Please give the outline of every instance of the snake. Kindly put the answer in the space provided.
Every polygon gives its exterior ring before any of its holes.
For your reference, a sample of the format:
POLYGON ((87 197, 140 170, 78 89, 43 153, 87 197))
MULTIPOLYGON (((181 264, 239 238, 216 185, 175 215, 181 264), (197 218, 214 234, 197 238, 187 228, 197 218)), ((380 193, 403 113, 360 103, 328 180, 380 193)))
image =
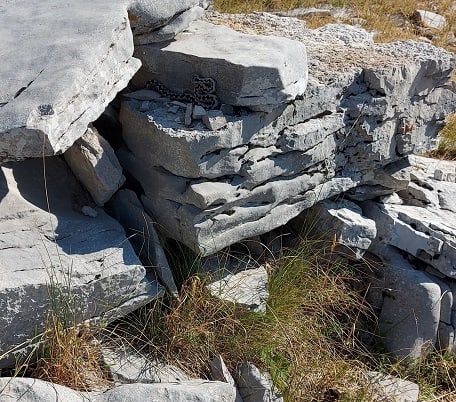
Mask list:
POLYGON ((203 107, 209 110, 217 108, 219 104, 219 98, 215 95, 216 87, 216 82, 213 78, 207 77, 202 77, 198 75, 193 75, 193 91, 186 90, 182 92, 173 91, 157 80, 151 80, 146 83, 146 89, 151 89, 170 99, 192 103, 203 107))

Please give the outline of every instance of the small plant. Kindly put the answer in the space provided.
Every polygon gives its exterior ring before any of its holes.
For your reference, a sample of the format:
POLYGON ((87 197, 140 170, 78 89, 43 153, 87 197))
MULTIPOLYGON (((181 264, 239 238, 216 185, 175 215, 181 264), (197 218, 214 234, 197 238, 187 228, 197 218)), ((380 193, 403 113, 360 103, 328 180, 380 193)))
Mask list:
POLYGON ((441 139, 438 150, 433 152, 431 155, 439 158, 451 160, 456 160, 456 113, 454 113, 447 118, 447 123, 440 133, 441 139))

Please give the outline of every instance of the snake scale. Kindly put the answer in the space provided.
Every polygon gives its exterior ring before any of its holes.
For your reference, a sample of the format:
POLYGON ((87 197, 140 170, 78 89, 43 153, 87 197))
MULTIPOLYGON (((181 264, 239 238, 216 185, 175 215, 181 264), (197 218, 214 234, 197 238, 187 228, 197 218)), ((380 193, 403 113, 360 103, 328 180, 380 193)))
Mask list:
POLYGON ((201 77, 197 75, 193 75, 193 91, 186 90, 182 92, 176 92, 169 89, 159 81, 155 80, 151 80, 146 83, 146 88, 151 89, 170 99, 192 103, 199 105, 209 110, 214 109, 219 105, 219 98, 215 95, 216 87, 216 81, 212 78, 201 77))

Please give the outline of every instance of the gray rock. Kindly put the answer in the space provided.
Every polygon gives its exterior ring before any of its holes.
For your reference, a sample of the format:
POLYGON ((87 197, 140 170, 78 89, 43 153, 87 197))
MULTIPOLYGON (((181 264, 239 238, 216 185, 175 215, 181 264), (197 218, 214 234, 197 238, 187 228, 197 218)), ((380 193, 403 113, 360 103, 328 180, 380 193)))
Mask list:
POLYGON ((185 115, 184 119, 184 123, 186 126, 190 126, 192 122, 193 106, 194 105, 190 103, 186 105, 185 115))
POLYGON ((227 122, 225 117, 222 111, 218 110, 209 110, 206 114, 202 116, 202 120, 206 127, 211 130, 216 131, 226 126, 227 122))
POLYGON ((60 401, 71 402, 136 402, 140 401, 147 402, 230 402, 235 401, 235 387, 227 383, 198 380, 175 383, 161 383, 147 384, 139 383, 122 385, 111 389, 103 393, 91 392, 78 392, 62 386, 34 378, 4 377, 0 379, 0 400, 4 401, 45 402, 56 402, 60 401))
POLYGON ((311 228, 328 240, 337 242, 338 248, 344 255, 350 258, 360 259, 376 237, 376 226, 373 220, 363 217, 361 208, 352 202, 345 200, 338 201, 324 200, 303 212, 299 217, 295 219, 293 224, 300 230, 303 228, 311 228))
POLYGON ((268 275, 264 266, 247 269, 235 273, 227 272, 219 272, 220 279, 212 281, 208 284, 209 291, 215 296, 228 301, 241 304, 253 311, 258 312, 265 312, 268 295, 268 275))
POLYGON ((65 151, 86 131, 88 124, 96 119, 120 90, 124 88, 140 66, 140 61, 133 58, 133 41, 127 18, 126 1, 107 3, 103 0, 88 1, 80 0, 64 4, 58 0, 53 0, 45 3, 37 0, 19 0, 14 2, 3 2, 0 6, 0 37, 5 38, 0 51, 0 58, 5 61, 0 65, 0 77, 2 84, 0 92, 0 161, 13 160, 57 154, 65 151))
POLYGON ((0 377, 0 401, 5 402, 11 401, 34 402, 57 402, 61 401, 70 402, 80 402, 99 401, 98 397, 102 394, 94 392, 79 392, 63 386, 34 378, 10 377, 0 377))
POLYGON ((135 36, 135 41, 141 41, 142 35, 146 36, 152 32, 168 24, 179 15, 195 6, 199 5, 199 0, 168 0, 165 2, 157 2, 153 0, 131 0, 128 9, 128 15, 131 26, 135 36))
POLYGON ((375 395, 375 400, 393 402, 418 402, 419 398, 419 386, 411 381, 405 380, 383 373, 372 371, 370 371, 365 374, 375 395))
POLYGON ((104 394, 102 399, 95 402, 136 402, 140 401, 147 402, 231 402, 235 401, 236 389, 232 385, 222 382, 216 382, 200 380, 193 380, 193 381, 174 383, 136 384, 130 384, 111 389, 104 394))
POLYGON ((195 105, 193 109, 192 118, 198 120, 200 120, 204 118, 207 114, 206 110, 201 106, 197 105, 195 105))
POLYGON ((236 379, 239 391, 243 401, 246 402, 282 402, 283 398, 279 392, 275 388, 271 381, 270 376, 266 373, 262 373, 256 366, 251 363, 243 363, 238 366, 237 378, 236 379))
MULTIPOLYGON (((363 200, 391 194, 408 187, 411 177, 411 165, 403 158, 411 152, 426 152, 436 146, 435 138, 447 115, 456 105, 456 95, 447 82, 455 62, 454 55, 428 45, 411 42, 379 45, 373 43, 369 34, 362 29, 337 25, 310 31, 290 19, 263 14, 235 17, 254 19, 256 25, 269 30, 282 29, 281 34, 298 38, 304 43, 312 56, 309 60, 310 77, 306 90, 302 96, 267 113, 240 111, 235 115, 225 115, 227 125, 215 131, 206 129, 201 122, 193 122, 193 127, 185 127, 173 114, 169 113, 166 102, 156 99, 148 113, 139 112, 139 103, 132 100, 122 102, 121 113, 125 142, 132 153, 123 153, 122 165, 140 181, 145 193, 142 200, 146 208, 157 220, 165 235, 181 241, 197 252, 208 255, 244 239, 263 234, 287 222, 318 201, 355 189, 350 198, 363 200)), ((137 79, 139 83, 146 81, 151 75, 144 69, 137 79)), ((189 87, 174 80, 164 84, 181 89, 189 87)), ((189 65, 198 65, 199 60, 194 57, 189 65)), ((145 45, 142 50, 148 53, 151 48, 145 45)))
MULTIPOLYGON (((235 381, 225 364, 221 355, 217 355, 211 360, 210 364, 210 368, 212 380, 218 381, 225 382, 235 387, 236 386, 235 381)), ((234 402, 244 402, 239 392, 236 388, 236 396, 234 402)))
POLYGON ((142 354, 123 345, 117 345, 114 347, 106 347, 102 348, 103 360, 109 370, 114 381, 124 384, 145 383, 176 383, 184 381, 191 381, 190 377, 176 367, 157 362, 152 361, 142 354))
POLYGON ((175 15, 166 25, 161 28, 148 33, 144 33, 139 35, 135 35, 134 41, 136 45, 146 45, 152 43, 162 42, 171 40, 179 33, 188 28, 191 22, 200 18, 204 14, 204 9, 199 6, 194 6, 189 9, 175 15))
POLYGON ((424 10, 419 10, 419 9, 414 12, 413 17, 414 19, 425 27, 431 28, 439 30, 443 30, 447 24, 445 17, 436 13, 430 11, 424 10))
POLYGON ((130 190, 120 190, 112 199, 108 205, 113 215, 123 226, 132 245, 146 268, 152 268, 167 290, 173 297, 178 297, 178 293, 174 278, 159 238, 154 226, 154 222, 149 215, 145 212, 144 208, 134 192, 130 190))
POLYGON ((151 90, 146 89, 142 89, 137 91, 126 93, 125 92, 122 96, 125 98, 134 99, 142 101, 148 101, 152 100, 159 99, 162 97, 158 92, 151 90))
POLYGON ((412 361, 426 356, 432 349, 436 342, 441 308, 441 288, 428 275, 415 269, 401 254, 392 247, 388 247, 381 250, 377 249, 375 253, 381 257, 385 265, 384 300, 379 319, 379 330, 388 351, 397 358, 412 361))
POLYGON ((147 274, 130 245, 121 226, 99 209, 96 218, 83 215, 79 210, 89 196, 84 192, 62 160, 56 157, 3 164, 0 174, 0 300, 1 356, 0 367, 8 366, 21 359, 20 354, 7 353, 16 347, 16 351, 25 348, 33 338, 36 342, 45 325, 49 310, 53 309, 58 318, 71 322, 81 322, 86 319, 109 321, 122 316, 162 295, 163 291, 152 273, 147 274), (45 165, 46 179, 44 183, 43 161, 45 165))
POLYGON ((165 46, 153 44, 136 48, 135 54, 143 63, 142 73, 135 80, 136 84, 145 83, 148 79, 155 78, 171 89, 178 91, 193 89, 192 76, 197 74, 203 77, 211 77, 216 81, 217 87, 216 94, 221 102, 233 105, 250 107, 256 110, 270 110, 279 104, 293 99, 304 92, 307 84, 307 66, 306 51, 304 45, 298 42, 270 36, 256 36, 241 34, 223 26, 198 21, 192 23, 185 33, 177 35, 174 41, 165 46))
POLYGON ((113 150, 109 144, 98 132, 93 126, 89 126, 85 134, 79 139, 64 154, 66 161, 72 170, 74 174, 89 192, 94 200, 99 206, 103 206, 122 185, 125 181, 125 177, 122 174, 122 168, 113 150))

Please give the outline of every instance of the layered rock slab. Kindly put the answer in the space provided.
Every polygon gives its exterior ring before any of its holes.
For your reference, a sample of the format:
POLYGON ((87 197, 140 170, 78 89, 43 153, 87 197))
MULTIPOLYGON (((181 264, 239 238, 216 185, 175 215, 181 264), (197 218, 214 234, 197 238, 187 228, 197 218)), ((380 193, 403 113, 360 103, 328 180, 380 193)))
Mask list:
POLYGON ((53 311, 62 322, 80 322, 87 319, 99 319, 107 321, 120 317, 161 295, 164 291, 158 284, 152 272, 147 273, 131 247, 120 224, 98 209, 96 217, 84 216, 80 210, 91 203, 90 197, 82 190, 63 161, 56 157, 3 164, 0 175, 0 311, 1 368, 15 363, 14 355, 6 353, 13 348, 20 349, 43 330, 49 311, 53 311))
POLYGON ((257 24, 283 26, 283 32, 305 42, 309 55, 309 80, 306 91, 302 96, 267 113, 242 110, 232 116, 226 115, 227 125, 215 131, 207 130, 199 121, 185 127, 183 112, 170 113, 170 104, 165 98, 150 100, 148 110, 141 111, 141 103, 132 99, 123 102, 120 117, 124 127, 124 138, 131 152, 122 151, 119 157, 123 166, 141 182, 145 192, 142 202, 169 235, 199 252, 208 255, 238 241, 264 233, 284 224, 304 210, 319 201, 355 188, 372 193, 372 189, 378 191, 372 197, 395 192, 389 187, 394 180, 396 185, 407 186, 399 179, 389 179, 383 171, 413 152, 425 152, 436 146, 437 133, 444 123, 445 115, 456 107, 455 85, 449 81, 455 64, 454 55, 429 45, 412 42, 401 42, 385 45, 373 44, 371 36, 360 28, 332 25, 316 30, 308 30, 295 24, 290 35, 289 19, 260 15, 257 24), (378 178, 383 176, 385 186, 378 186, 378 178))
POLYGON ((192 79, 194 75, 212 78, 216 83, 216 94, 221 103, 269 111, 278 105, 294 98, 304 92, 307 84, 307 60, 305 46, 301 43, 284 38, 268 36, 257 36, 241 34, 226 27, 218 26, 202 21, 197 21, 192 23, 185 32, 177 35, 174 40, 164 46, 160 44, 143 46, 138 46, 135 51, 135 56, 143 62, 143 68, 134 81, 138 85, 144 85, 147 80, 155 79, 176 92, 193 89, 192 79))
POLYGON ((99 0, 89 2, 82 0, 63 4, 57 0, 49 2, 17 0, 13 3, 7 2, 0 5, 0 35, 2 39, 0 75, 2 86, 0 93, 0 160, 15 160, 59 153, 64 151, 85 132, 88 124, 96 119, 120 90, 124 88, 140 66, 139 60, 133 58, 133 39, 127 16, 127 1, 109 3, 99 0))

